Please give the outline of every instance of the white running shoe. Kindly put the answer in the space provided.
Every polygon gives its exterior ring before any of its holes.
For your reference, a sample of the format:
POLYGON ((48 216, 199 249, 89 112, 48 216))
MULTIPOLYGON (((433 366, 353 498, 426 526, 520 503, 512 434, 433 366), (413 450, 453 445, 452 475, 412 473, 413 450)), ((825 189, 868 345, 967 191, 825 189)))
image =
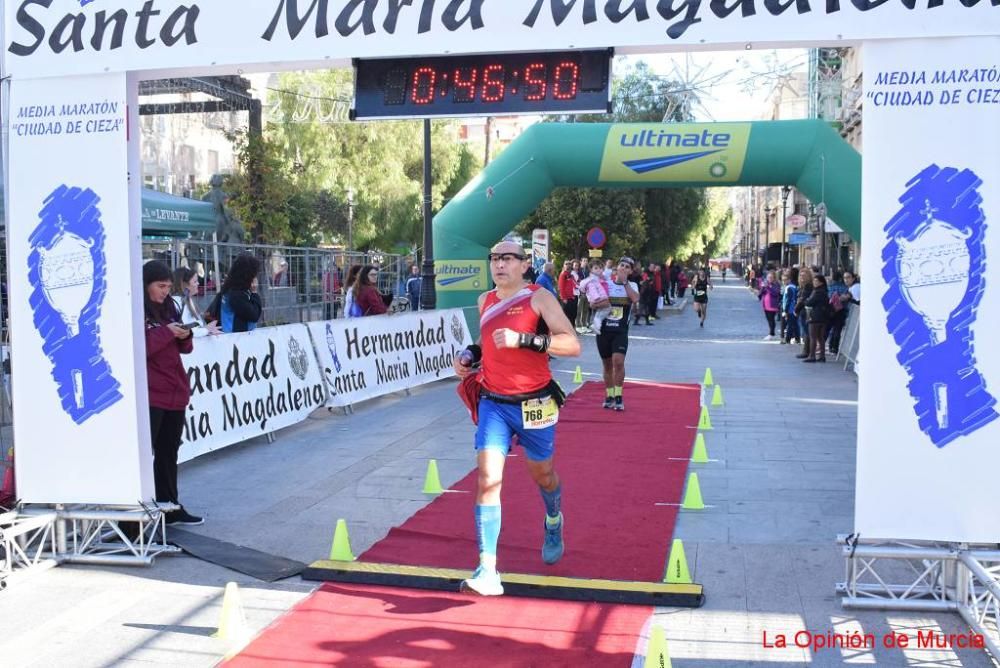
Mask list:
POLYGON ((480 565, 474 572, 471 578, 467 579, 462 582, 461 589, 464 593, 470 591, 481 596, 496 596, 503 595, 504 591, 502 583, 498 571, 491 569, 487 569, 480 565))

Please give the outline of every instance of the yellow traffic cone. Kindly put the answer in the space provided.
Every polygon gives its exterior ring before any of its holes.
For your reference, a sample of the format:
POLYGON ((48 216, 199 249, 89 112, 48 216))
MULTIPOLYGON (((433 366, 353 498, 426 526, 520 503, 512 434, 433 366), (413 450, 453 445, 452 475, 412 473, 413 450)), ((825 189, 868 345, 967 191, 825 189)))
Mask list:
POLYGON ((724 405, 722 390, 720 385, 715 385, 712 398, 711 405, 714 406, 720 406, 724 405))
POLYGON ((683 545, 681 539, 673 539, 666 572, 664 582, 670 584, 690 584, 692 582, 687 563, 683 545))
POLYGON ((692 472, 689 477, 684 498, 681 507, 683 509, 696 510, 705 509, 700 488, 700 484, 696 473, 692 472))
POLYGON ((226 641, 230 646, 238 645, 247 639, 248 632, 244 610, 240 598, 237 582, 228 582, 225 587, 222 610, 218 628, 212 637, 226 641))
POLYGON ((580 365, 577 365, 574 375, 573 382, 577 384, 582 384, 583 380, 582 369, 580 365))
POLYGON ((436 459, 431 459, 429 462, 422 492, 425 494, 440 494, 444 492, 440 481, 436 459))
POLYGON ((344 519, 338 519, 330 554, 330 560, 337 561, 353 561, 356 559, 351 550, 346 522, 344 519))
POLYGON ((709 461, 705 440, 703 434, 698 433, 696 439, 691 459, 691 463, 708 463, 709 461))
POLYGON ((703 381, 703 386, 710 386, 714 385, 712 373, 710 368, 706 368, 706 369, 703 381))
POLYGON ((665 632, 662 626, 652 623, 650 631, 650 638, 648 642, 643 668, 672 668, 671 660, 668 653, 665 632))
POLYGON ((701 430, 713 430, 709 413, 707 406, 702 406, 699 420, 698 429, 701 430))

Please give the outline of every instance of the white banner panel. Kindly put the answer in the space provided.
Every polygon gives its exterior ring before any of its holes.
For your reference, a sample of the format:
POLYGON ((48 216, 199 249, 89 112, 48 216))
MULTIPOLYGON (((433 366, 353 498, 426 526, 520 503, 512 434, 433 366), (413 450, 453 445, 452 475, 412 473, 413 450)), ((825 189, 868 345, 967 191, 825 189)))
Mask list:
POLYGON ((193 352, 184 357, 192 392, 179 459, 184 461, 214 450, 295 424, 326 403, 327 393, 306 326, 298 324, 277 327, 259 328, 251 332, 198 338, 193 352))
POLYGON ((400 315, 335 320, 308 324, 330 394, 328 406, 343 406, 455 375, 452 366, 454 356, 473 342, 461 309, 419 311, 400 315))
POLYGON ((13 403, 19 497, 25 502, 130 504, 153 498, 143 342, 141 285, 131 258, 138 258, 138 221, 129 217, 125 74, 13 82, 7 124, 10 152, 8 227, 10 304, 13 350, 13 403))
POLYGON ((273 69, 276 63, 293 62, 341 66, 353 57, 504 52, 516 50, 618 47, 622 51, 640 52, 664 48, 768 47, 778 44, 841 44, 864 39, 1000 34, 1000 12, 994 0, 636 0, 262 0, 235 3, 231 0, 101 0, 89 3, 72 0, 8 0, 3 3, 9 73, 18 78, 119 71, 237 66, 273 69))
POLYGON ((1000 483, 1000 422, 996 397, 1000 391, 1000 348, 994 343, 1000 323, 1000 285, 987 279, 988 264, 1000 262, 1000 85, 995 62, 1000 49, 1000 38, 936 39, 865 44, 865 64, 862 305, 856 529, 863 537, 993 543, 1000 541, 1000 483))

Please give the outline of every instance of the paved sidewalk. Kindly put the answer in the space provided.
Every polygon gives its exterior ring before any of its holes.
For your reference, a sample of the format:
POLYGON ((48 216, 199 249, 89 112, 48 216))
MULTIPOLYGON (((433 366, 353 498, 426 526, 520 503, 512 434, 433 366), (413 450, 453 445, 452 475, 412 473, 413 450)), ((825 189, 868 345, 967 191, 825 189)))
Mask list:
MULTIPOLYGON (((834 536, 852 531, 857 380, 837 364, 801 364, 787 346, 761 341, 767 328, 757 300, 733 278, 713 290, 707 326, 701 330, 690 307, 633 330, 628 369, 630 378, 699 383, 707 365, 723 388, 726 406, 712 412, 713 430, 706 435, 711 463, 696 466, 708 510, 682 513, 677 526, 695 580, 706 586, 707 604, 700 610, 658 610, 658 621, 664 625, 674 666, 818 666, 865 664, 885 666, 990 666, 983 651, 920 650, 822 651, 764 648, 762 638, 801 631, 876 633, 932 628, 955 633, 965 630, 957 616, 845 611, 834 594, 834 583, 843 579, 844 565, 834 536)), ((209 520, 195 531, 306 562, 327 556, 336 519, 346 518, 355 555, 363 551, 427 502, 420 492, 428 459, 437 458, 443 485, 449 486, 473 469, 472 428, 451 380, 357 406, 354 416, 319 411, 302 425, 280 432, 271 446, 261 439, 205 456, 181 467, 181 496, 187 507, 209 520)), ((225 646, 211 637, 220 617, 223 585, 228 581, 239 582, 250 627, 260 630, 316 587, 295 577, 272 586, 186 556, 160 558, 152 569, 65 567, 42 573, 24 585, 0 593, 0 667, 211 666, 221 658, 225 646)), ((592 336, 585 338, 582 358, 557 362, 558 378, 568 387, 578 362, 588 379, 597 378, 600 368, 592 336)), ((636 471, 636 484, 657 484, 636 471)))

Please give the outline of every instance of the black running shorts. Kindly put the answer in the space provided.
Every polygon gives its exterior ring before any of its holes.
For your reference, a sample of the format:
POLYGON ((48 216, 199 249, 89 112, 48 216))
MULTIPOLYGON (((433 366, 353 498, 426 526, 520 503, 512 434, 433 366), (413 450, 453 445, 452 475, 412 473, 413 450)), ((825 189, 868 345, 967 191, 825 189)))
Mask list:
POLYGON ((596 342, 599 355, 601 359, 610 359, 614 353, 626 355, 628 347, 628 332, 621 332, 603 333, 596 336, 596 342))

